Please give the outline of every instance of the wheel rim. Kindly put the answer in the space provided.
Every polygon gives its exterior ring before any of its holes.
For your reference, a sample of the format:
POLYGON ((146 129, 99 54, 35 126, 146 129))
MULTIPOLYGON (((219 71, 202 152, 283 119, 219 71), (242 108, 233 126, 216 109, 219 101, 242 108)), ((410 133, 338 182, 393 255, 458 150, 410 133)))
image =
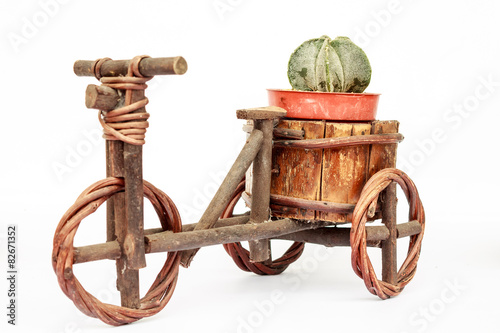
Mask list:
MULTIPOLYGON (((155 314, 162 310, 171 298, 177 281, 179 268, 180 256, 178 252, 168 252, 166 261, 149 290, 141 300, 139 309, 133 309, 102 302, 85 290, 73 273, 73 256, 74 250, 73 241, 77 230, 82 220, 93 212, 108 199, 115 194, 124 190, 124 179, 110 177, 97 182, 85 190, 63 216, 55 232, 52 257, 54 270, 57 276, 59 284, 64 293, 73 301, 79 310, 89 316, 98 318, 108 324, 116 326, 130 323, 155 314)), ((144 196, 150 200, 158 215, 163 229, 175 232, 180 232, 182 228, 180 216, 177 209, 171 199, 164 193, 144 180, 144 196)))
POLYGON ((395 296, 401 293, 405 286, 411 281, 415 274, 421 249, 421 245, 424 233, 425 223, 425 213, 416 187, 412 180, 403 172, 397 169, 392 168, 388 168, 380 171, 373 175, 363 188, 360 198, 354 210, 350 240, 352 252, 351 261, 353 269, 357 275, 363 279, 368 290, 373 294, 378 296, 383 299, 395 296), (366 234, 365 226, 367 219, 367 213, 370 206, 377 201, 380 193, 392 182, 397 183, 404 192, 410 207, 409 220, 417 220, 421 225, 421 232, 410 237, 408 252, 407 258, 398 270, 396 283, 392 284, 378 279, 367 253, 366 234))

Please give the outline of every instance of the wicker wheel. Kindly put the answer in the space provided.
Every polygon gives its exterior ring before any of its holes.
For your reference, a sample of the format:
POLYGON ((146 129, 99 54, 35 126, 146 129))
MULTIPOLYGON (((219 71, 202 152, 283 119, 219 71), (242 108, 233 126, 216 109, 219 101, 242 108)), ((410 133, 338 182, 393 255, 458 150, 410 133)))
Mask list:
MULTIPOLYGON (((176 251, 168 253, 166 261, 149 290, 141 300, 139 309, 134 309, 103 303, 85 290, 73 273, 73 256, 74 248, 73 243, 76 232, 82 220, 93 212, 108 199, 115 194, 124 190, 124 179, 110 177, 97 182, 92 185, 83 192, 62 218, 55 232, 52 257, 54 270, 57 276, 59 284, 64 293, 73 301, 79 310, 89 316, 98 318, 108 324, 117 326, 130 323, 157 313, 165 307, 171 297, 177 281, 180 257, 176 251)), ((150 200, 158 215, 163 229, 175 232, 180 232, 182 227, 180 217, 176 207, 167 195, 144 180, 144 195, 150 200)))
POLYGON ((421 248, 421 243, 424 235, 425 219, 425 213, 415 185, 411 179, 403 172, 397 169, 389 168, 380 171, 373 175, 365 185, 363 189, 359 200, 354 210, 350 240, 352 251, 351 261, 353 269, 357 275, 363 279, 366 286, 371 293, 376 295, 383 299, 398 295, 411 280, 415 275, 421 248), (410 237, 408 253, 407 257, 398 271, 396 284, 392 284, 379 280, 377 277, 367 253, 365 224, 367 219, 367 212, 370 206, 377 201, 380 193, 392 182, 396 182, 402 189, 406 197, 409 204, 409 220, 416 220, 421 224, 422 228, 421 232, 410 237))
MULTIPOLYGON (((261 275, 276 275, 282 273, 288 266, 299 258, 304 249, 304 242, 294 242, 290 247, 283 255, 283 256, 275 260, 268 264, 266 263, 256 263, 250 261, 250 252, 243 247, 240 242, 223 245, 226 251, 232 258, 238 267, 244 271, 251 272, 261 275)), ((220 218, 228 218, 233 215, 233 211, 245 188, 245 181, 242 181, 238 186, 232 198, 222 214, 220 218)))

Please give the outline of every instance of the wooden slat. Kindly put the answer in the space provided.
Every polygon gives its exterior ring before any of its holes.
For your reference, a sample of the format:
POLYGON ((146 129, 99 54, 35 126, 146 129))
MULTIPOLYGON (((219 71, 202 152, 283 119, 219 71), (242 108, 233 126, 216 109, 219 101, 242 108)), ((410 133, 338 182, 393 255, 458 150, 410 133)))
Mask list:
POLYGON ((247 109, 243 109, 237 110, 236 114, 238 119, 253 119, 251 120, 273 119, 287 116, 286 115, 286 110, 282 108, 274 106, 267 106, 265 107, 253 108, 247 109))
MULTIPOLYGON (((349 157, 349 148, 332 148, 330 149, 324 149, 323 155, 322 176, 321 200, 339 203, 347 203, 350 183, 349 177, 353 167, 349 157)), ((326 123, 325 138, 336 137, 344 137, 351 136, 352 130, 352 124, 342 123, 326 123)), ((346 214, 318 212, 318 218, 322 220, 341 222, 346 222, 346 214)))
MULTIPOLYGON (((278 170, 278 173, 273 173, 271 189, 271 193, 275 194, 295 197, 312 200, 320 200, 322 151, 321 149, 309 150, 281 147, 273 149, 273 169, 278 170)), ((279 128, 291 129, 304 131, 305 139, 314 139, 323 138, 325 125, 325 121, 313 121, 291 120, 286 119, 281 121, 278 125, 279 128)), ((304 219, 315 219, 315 210, 298 209, 296 214, 287 213, 282 216, 304 219)), ((282 215, 276 210, 277 217, 282 215)))
MULTIPOLYGON (((354 164, 352 172, 353 178, 348 195, 347 204, 356 204, 360 197, 361 192, 368 178, 368 165, 370 150, 370 145, 362 145, 349 148, 349 158, 352 159, 354 164)), ((352 136, 365 135, 369 135, 371 131, 371 124, 360 124, 353 124, 352 136)))
MULTIPOLYGON (((367 179, 369 152, 369 145, 360 145, 351 147, 325 149, 323 156, 323 169, 322 192, 321 196, 323 201, 329 201, 338 203, 355 204, 358 200, 362 189, 367 179)), ((326 123, 325 138, 369 135, 371 130, 371 124, 367 123, 326 123)), ((326 213, 317 211, 317 215, 318 219, 342 223, 351 221, 351 214, 326 213)))
MULTIPOLYGON (((362 189, 369 178, 379 170, 390 167, 395 167, 397 143, 387 144, 366 144, 337 148, 313 149, 287 147, 282 145, 275 145, 273 152, 273 172, 271 193, 279 195, 297 198, 346 204, 356 204, 359 199, 362 189)), ((399 122, 395 121, 380 121, 357 123, 347 123, 301 120, 282 119, 278 125, 280 129, 304 130, 305 135, 304 139, 343 138, 373 134, 397 134, 399 122)), ((339 223, 346 223, 351 221, 352 217, 350 213, 339 213, 315 211, 311 209, 292 207, 284 207, 275 202, 271 206, 274 216, 304 219, 322 220, 339 223)), ((371 220, 380 218, 379 212, 371 220)), ((251 194, 251 188, 247 187, 247 192, 251 194)))
MULTIPOLYGON (((372 145, 370 154, 369 169, 369 177, 370 177, 377 172, 385 168, 392 168, 396 166, 397 144, 376 144, 372 145)), ((375 134, 398 133, 399 127, 399 122, 395 120, 389 121, 376 121, 372 122, 372 129, 371 133, 375 134)))
MULTIPOLYGON (((390 184, 382 194, 382 221, 390 232, 390 238, 382 242, 382 280, 391 284, 395 284, 397 279, 397 244, 396 205, 397 201, 396 194, 396 184, 390 184)), ((380 170, 387 168, 391 168, 396 166, 397 144, 373 144, 371 150, 369 168, 369 176, 371 176, 380 170)), ((399 121, 374 121, 372 124, 372 134, 376 134, 397 133, 399 129, 399 121)))

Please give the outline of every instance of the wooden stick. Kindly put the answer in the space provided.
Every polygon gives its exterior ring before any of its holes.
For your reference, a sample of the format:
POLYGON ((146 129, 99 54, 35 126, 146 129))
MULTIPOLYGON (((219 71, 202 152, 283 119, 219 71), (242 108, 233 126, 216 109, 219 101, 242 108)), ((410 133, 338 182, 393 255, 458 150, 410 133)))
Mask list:
MULTIPOLYGON (((117 288, 120 292, 122 306, 130 308, 138 308, 140 304, 139 283, 139 271, 127 268, 128 259, 126 255, 122 250, 127 233, 126 214, 125 193, 118 193, 107 201, 107 241, 114 241, 118 250, 118 256, 113 259, 116 259, 117 281, 117 288)), ((114 177, 123 177, 124 173, 123 142, 119 141, 106 141, 107 176, 114 177)))
MULTIPOLYGON (((123 249, 128 259, 128 268, 133 269, 138 269, 146 267, 146 263, 144 247, 144 231, 143 208, 144 195, 143 190, 142 145, 135 145, 124 143, 124 158, 125 198, 127 218, 127 235, 123 245, 123 249)), ((144 90, 131 90, 132 95, 130 105, 145 98, 145 94, 144 90)), ((134 113, 146 113, 146 108, 138 108, 134 113)))
MULTIPOLYGON (((273 124, 273 119, 266 119, 262 120, 254 120, 254 128, 262 131, 263 135, 262 147, 254 159, 253 166, 252 190, 253 196, 250 218, 250 223, 263 223, 270 219, 270 214, 269 207, 271 186, 272 152, 273 124)), ((249 242, 250 260, 254 262, 265 262, 271 260, 270 244, 270 240, 255 240, 249 242)))
POLYGON ((278 140, 274 141, 274 147, 289 147, 293 148, 316 149, 340 147, 345 147, 357 145, 374 144, 388 144, 401 142, 404 138, 402 134, 398 133, 392 134, 377 134, 341 137, 326 138, 320 139, 298 140, 278 140))
POLYGON ((107 111, 115 109, 115 108, 120 100, 120 96, 116 90, 110 87, 101 85, 101 86, 91 84, 87 86, 85 97, 85 103, 87 108, 107 111))
MULTIPOLYGON (((294 220, 298 227, 290 227, 294 223, 288 222, 283 223, 289 228, 284 235, 280 229, 284 224, 277 223, 281 220, 255 225, 245 224, 249 216, 235 218, 219 219, 214 229, 200 230, 194 234, 197 240, 189 240, 193 232, 185 230, 194 230, 196 224, 183 226, 183 233, 174 233, 159 229, 145 230, 145 242, 155 241, 154 251, 161 252, 169 251, 173 252, 189 248, 198 248, 205 246, 248 240, 251 232, 257 232, 258 237, 308 242, 328 246, 350 246, 349 241, 350 228, 328 227, 329 223, 319 222, 308 223, 294 220), (245 226, 249 228, 237 228, 233 230, 234 226, 245 226), (264 227, 266 231, 258 230, 264 227), (226 228, 221 232, 222 227, 226 228), (181 242, 189 242, 185 244, 181 242)), ((106 259, 115 260, 120 257, 121 251, 117 241, 74 248, 74 264, 106 259)), ((367 241, 369 246, 380 247, 382 241, 388 239, 389 233, 385 226, 366 226, 367 241)), ((418 220, 397 225, 398 234, 405 237, 420 233, 422 229, 418 220)), ((153 249, 148 245, 145 253, 152 253, 153 249)))
MULTIPOLYGON (((350 228, 325 227, 312 230, 308 230, 275 237, 277 239, 311 243, 316 244, 323 245, 327 247, 344 246, 350 246, 349 236, 350 234, 350 228)), ((366 234, 367 246, 381 248, 383 241, 389 239, 390 235, 389 230, 384 226, 366 226, 366 234)), ((397 230, 398 238, 401 238, 419 234, 422 229, 421 224, 416 220, 405 223, 397 224, 397 230)))
MULTIPOLYGON (((119 244, 116 240, 94 245, 78 247, 74 247, 74 263, 76 264, 106 259, 115 260, 119 259, 121 255, 121 249, 119 244)), ((214 228, 226 227, 231 226, 245 224, 249 221, 249 214, 235 217, 222 219, 219 218, 214 228)), ((148 229, 144 231, 145 236, 148 236, 164 232, 163 228, 154 228, 152 229, 148 229)), ((194 224, 187 224, 182 226, 182 232, 190 232, 194 230, 197 224, 193 223, 194 224)), ((147 248, 146 249, 146 253, 150 253, 147 248)))
MULTIPOLYGON (((293 139, 300 140, 304 139, 304 135, 305 135, 303 130, 298 130, 282 128, 274 128, 273 131, 273 136, 276 137, 288 139, 293 139)), ((242 128, 244 132, 249 133, 253 130, 254 126, 250 124, 246 124, 242 128)))
MULTIPOLYGON (((177 56, 179 57, 153 58, 146 58, 142 59, 139 65, 139 70, 142 75, 148 77, 156 75, 183 75, 187 70, 187 63, 183 57, 177 56)), ((128 69, 130 60, 110 60, 104 62, 101 67, 100 72, 102 76, 126 76, 128 69)), ((77 60, 74 65, 74 73, 78 76, 93 76, 92 67, 94 61, 88 60, 77 60)))
POLYGON ((305 134, 303 130, 298 130, 282 128, 275 128, 273 131, 273 135, 276 137, 291 139, 301 140, 304 139, 305 134))
POLYGON ((397 238, 398 236, 396 216, 396 183, 393 182, 384 190, 382 198, 382 221, 389 232, 390 237, 382 242, 382 280, 391 284, 397 284, 397 238))
POLYGON ((271 201, 273 204, 291 207, 308 209, 341 214, 346 214, 354 212, 355 205, 353 204, 338 203, 325 201, 311 200, 304 199, 274 194, 271 194, 271 201))
MULTIPOLYGON (((117 193, 106 201, 107 210, 107 242, 117 239, 115 228, 116 221, 124 220, 125 216, 124 207, 124 193, 117 193)), ((119 141, 106 141, 106 177, 116 177, 120 178, 123 177, 123 142, 119 141)))
POLYGON ((146 237, 147 248, 150 253, 162 252, 176 250, 186 250, 206 246, 256 240, 274 237, 303 230, 318 228, 325 225, 321 223, 310 223, 287 219, 283 219, 267 223, 238 225, 229 227, 201 230, 196 230, 186 233, 176 233, 176 234, 165 232, 146 237))
MULTIPOLYGON (((245 119, 253 121, 254 129, 263 131, 263 139, 262 146, 253 163, 252 176, 252 192, 254 198, 251 206, 250 223, 263 223, 270 219, 270 210, 269 206, 270 200, 271 183, 273 138, 273 128, 274 121, 286 116, 286 110, 275 106, 254 108, 237 110, 236 114, 238 119, 245 119)), ((271 259, 270 244, 270 240, 261 239, 253 241, 249 241, 250 253, 250 260, 254 262, 266 262, 270 263, 271 259)))
MULTIPOLYGON (((107 166, 108 176, 125 178, 125 193, 118 194, 109 202, 107 238, 112 239, 116 238, 122 252, 116 263, 117 269, 117 287, 120 292, 122 306, 130 308, 138 308, 140 304, 139 275, 139 269, 146 266, 144 246, 143 221, 143 192, 142 169, 142 146, 131 145, 120 141, 107 141, 107 166)), ((105 96, 105 98, 96 98, 102 106, 108 103, 102 102, 111 100, 113 95, 111 91, 95 89, 97 96, 105 96)), ((131 104, 144 98, 144 90, 133 90, 131 104)), ((92 96, 94 89, 87 90, 86 101, 93 100, 88 96, 92 96)), ((145 112, 144 107, 134 112, 145 112)), ((90 103, 92 107, 97 103, 90 103)), ((119 104, 124 103, 122 98, 119 104)))
MULTIPOLYGON (((250 218, 248 214, 244 214, 239 216, 234 216, 230 218, 218 219, 216 223, 213 227, 216 228, 231 226, 236 225, 244 224, 248 223, 250 218)), ((193 223, 187 224, 182 225, 182 232, 189 232, 194 230, 197 224, 198 223, 193 223)), ((165 231, 161 228, 153 228, 144 230, 145 236, 162 232, 165 231)))
POLYGON ((407 223, 399 224, 397 226, 397 236, 398 238, 402 238, 414 235, 419 233, 422 231, 422 227, 419 221, 415 220, 407 223))
MULTIPOLYGON (((305 242, 314 244, 323 245, 327 247, 350 246, 350 228, 325 227, 323 228, 302 231, 291 234, 284 235, 276 237, 273 239, 287 240, 299 242, 305 242)), ((388 230, 383 226, 371 226, 366 227, 367 239, 367 246, 372 247, 381 247, 381 243, 383 239, 387 239, 389 236, 388 230)))
MULTIPOLYGON (((237 186, 242 179, 246 171, 251 164, 260 149, 262 143, 263 137, 262 131, 255 129, 247 140, 245 145, 211 201, 201 218, 196 227, 196 230, 200 230, 212 228, 220 216, 227 205, 237 186)), ((181 264, 185 267, 189 266, 193 258, 199 249, 192 249, 194 250, 185 251, 182 255, 181 264)))

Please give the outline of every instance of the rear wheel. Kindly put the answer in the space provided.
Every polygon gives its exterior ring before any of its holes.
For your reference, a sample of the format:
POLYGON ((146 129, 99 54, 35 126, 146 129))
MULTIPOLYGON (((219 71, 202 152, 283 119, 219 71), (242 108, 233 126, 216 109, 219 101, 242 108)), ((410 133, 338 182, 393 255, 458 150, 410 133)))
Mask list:
MULTIPOLYGON (((353 269, 357 275, 363 279, 368 290, 373 294, 385 299, 400 294, 406 285, 411 281, 415 274, 421 249, 421 243, 423 238, 425 225, 425 213, 416 187, 412 180, 403 172, 397 169, 389 168, 380 171, 373 175, 365 185, 353 213, 352 226, 350 240, 352 252, 351 259, 353 269), (406 259, 398 270, 393 283, 386 281, 379 280, 375 272, 367 252, 367 245, 365 224, 367 220, 367 215, 370 208, 375 206, 380 194, 393 182, 398 184, 404 192, 409 204, 409 221, 417 221, 420 225, 420 232, 410 236, 409 246, 406 259)), ((393 237, 392 241, 397 242, 397 232, 393 237)))
MULTIPOLYGON (((299 258, 303 252, 305 244, 302 242, 294 242, 286 252, 278 259, 267 262, 252 262, 250 259, 250 252, 242 246, 240 242, 223 245, 226 251, 232 258, 238 267, 244 271, 252 272, 261 275, 276 275, 282 273, 288 266, 299 258)), ((229 203, 223 212, 220 218, 228 218, 233 216, 234 209, 245 189, 245 181, 242 181, 238 186, 229 203)))

